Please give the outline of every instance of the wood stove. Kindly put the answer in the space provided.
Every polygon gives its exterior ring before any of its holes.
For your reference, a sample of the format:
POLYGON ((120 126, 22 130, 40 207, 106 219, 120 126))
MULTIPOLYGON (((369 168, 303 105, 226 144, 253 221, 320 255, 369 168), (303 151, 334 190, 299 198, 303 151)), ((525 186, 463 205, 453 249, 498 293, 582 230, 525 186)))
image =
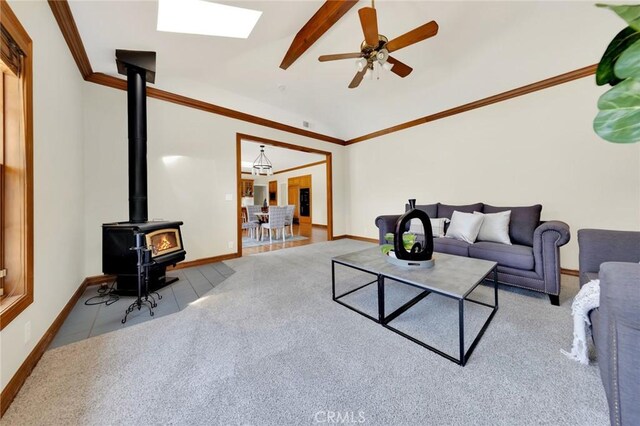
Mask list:
POLYGON ((127 75, 128 127, 129 147, 128 151, 129 173, 129 221, 125 222, 106 223, 102 225, 102 265, 103 273, 117 276, 116 293, 128 295, 136 294, 138 281, 137 254, 132 248, 136 245, 135 234, 144 234, 147 246, 152 250, 153 265, 149 269, 149 290, 154 291, 176 280, 166 278, 166 267, 184 260, 186 255, 183 244, 180 226, 184 223, 180 221, 148 221, 147 190, 147 138, 146 107, 146 82, 155 82, 155 52, 116 50, 116 61, 119 73, 127 75))

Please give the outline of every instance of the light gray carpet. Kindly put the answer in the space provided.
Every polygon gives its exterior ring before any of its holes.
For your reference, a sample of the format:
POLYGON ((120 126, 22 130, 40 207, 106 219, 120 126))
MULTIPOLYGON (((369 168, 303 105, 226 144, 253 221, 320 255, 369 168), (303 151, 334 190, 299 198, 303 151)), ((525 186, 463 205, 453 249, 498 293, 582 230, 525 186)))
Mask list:
MULTIPOLYGON (((267 235, 264 239, 259 241, 250 237, 242 236, 242 244, 243 248, 255 247, 259 246, 275 244, 283 244, 282 238, 273 238, 271 243, 267 235)), ((294 241, 307 240, 308 237, 297 235, 292 236, 290 235, 285 236, 285 241, 288 242, 294 241)))
MULTIPOLYGON (((365 424, 512 425, 525 424, 608 425, 606 402, 596 366, 579 365, 558 353, 560 348, 569 348, 571 336, 570 299, 577 286, 564 285, 562 307, 551 306, 546 297, 528 292, 500 289, 500 308, 465 368, 459 366, 415 344, 332 301, 330 257, 368 247, 368 243, 340 240, 265 253, 227 262, 237 272, 208 293, 208 297, 176 314, 47 351, 2 421, 4 425, 103 424, 312 424, 327 420, 327 412, 351 415, 353 420, 365 419, 365 424)), ((437 332, 441 325, 424 324, 422 329, 437 332)), ((421 318, 404 318, 405 325, 421 318)), ((367 305, 367 298, 362 294, 360 302, 367 305)))

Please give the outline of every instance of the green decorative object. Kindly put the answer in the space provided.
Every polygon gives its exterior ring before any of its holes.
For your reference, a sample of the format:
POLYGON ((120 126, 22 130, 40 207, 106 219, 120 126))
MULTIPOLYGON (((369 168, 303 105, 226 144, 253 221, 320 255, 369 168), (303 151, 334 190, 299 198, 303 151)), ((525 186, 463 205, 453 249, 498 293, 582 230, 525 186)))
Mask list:
POLYGON ((640 80, 632 79, 627 79, 602 95, 598 101, 598 107, 600 111, 597 115, 594 121, 594 126, 596 133, 604 139, 612 142, 621 143, 633 143, 640 140, 640 80))
POLYGON ((618 5, 596 4, 597 7, 607 8, 614 11, 616 13, 629 24, 629 26, 633 28, 638 31, 640 31, 640 5, 618 5))
POLYGON ((594 120, 593 126, 596 133, 605 140, 616 143, 634 143, 640 141, 640 5, 607 5, 600 4, 596 6, 611 9, 627 22, 629 26, 616 35, 607 48, 598 66, 596 74, 596 84, 601 85, 608 84, 614 87, 602 95, 598 101, 599 112, 594 120))
POLYGON ((599 63, 596 74, 596 83, 601 86, 607 84, 614 86, 622 81, 614 72, 614 65, 622 53, 630 46, 640 39, 640 32, 630 27, 624 29, 611 41, 599 63))
MULTIPOLYGON (((384 238, 389 244, 384 244, 380 246, 380 248, 383 254, 388 255, 388 253, 394 249, 394 244, 393 246, 394 238, 394 233, 387 233, 384 238)), ((403 240, 403 245, 405 249, 410 250, 413 246, 416 239, 416 235, 411 233, 404 233, 402 238, 403 240)))
POLYGON ((633 78, 636 79, 640 78, 640 41, 638 41, 627 47, 627 48, 619 57, 615 64, 614 69, 615 74, 618 78, 623 79, 633 78))

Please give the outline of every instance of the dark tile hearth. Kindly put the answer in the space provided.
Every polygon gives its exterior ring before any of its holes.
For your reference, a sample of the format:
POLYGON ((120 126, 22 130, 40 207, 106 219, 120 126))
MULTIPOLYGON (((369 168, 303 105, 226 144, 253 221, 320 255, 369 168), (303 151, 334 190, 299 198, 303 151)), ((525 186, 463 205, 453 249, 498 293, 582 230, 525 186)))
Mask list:
POLYGON ((92 286, 88 287, 67 318, 49 347, 51 349, 102 334, 175 313, 202 297, 210 290, 236 272, 224 263, 220 262, 211 264, 171 271, 166 275, 179 277, 178 281, 159 290, 162 297, 154 311, 154 317, 150 316, 148 310, 144 308, 130 313, 126 323, 120 323, 128 306, 135 298, 120 296, 119 300, 108 306, 104 304, 85 306, 85 302, 90 298, 98 295, 99 286, 92 286))

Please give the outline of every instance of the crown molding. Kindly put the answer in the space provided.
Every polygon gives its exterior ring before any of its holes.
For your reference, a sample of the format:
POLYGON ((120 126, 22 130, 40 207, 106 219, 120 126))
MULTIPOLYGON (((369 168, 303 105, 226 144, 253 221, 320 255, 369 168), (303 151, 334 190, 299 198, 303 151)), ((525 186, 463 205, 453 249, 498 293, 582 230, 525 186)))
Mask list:
MULTIPOLYGON (((147 87, 147 93, 149 97, 181 105, 238 120, 314 139, 339 145, 344 145, 344 141, 338 138, 306 130, 264 118, 181 95, 152 87, 147 87)), ((48 3, 82 76, 86 81, 126 91, 126 80, 105 74, 93 72, 91 65, 67 0, 49 0, 48 3)))
POLYGON ((417 126, 479 108, 534 92, 595 74, 597 68, 597 64, 595 64, 539 81, 469 103, 446 110, 374 132, 352 139, 346 141, 345 145, 350 145, 417 126))
POLYGON ((90 62, 79 33, 76 23, 74 19, 67 0, 47 0, 51 9, 66 42, 74 59, 83 78, 87 80, 89 76, 93 74, 93 71, 90 62))
MULTIPOLYGON (((425 116, 345 141, 341 139, 302 129, 292 126, 181 95, 152 87, 148 88, 148 96, 157 99, 223 116, 290 133, 343 146, 351 145, 448 117, 538 91, 595 74, 598 64, 594 64, 507 91, 433 114, 425 116)), ((101 73, 93 72, 67 0, 47 0, 78 67, 84 79, 90 82, 126 91, 126 81, 122 79, 101 73)))

